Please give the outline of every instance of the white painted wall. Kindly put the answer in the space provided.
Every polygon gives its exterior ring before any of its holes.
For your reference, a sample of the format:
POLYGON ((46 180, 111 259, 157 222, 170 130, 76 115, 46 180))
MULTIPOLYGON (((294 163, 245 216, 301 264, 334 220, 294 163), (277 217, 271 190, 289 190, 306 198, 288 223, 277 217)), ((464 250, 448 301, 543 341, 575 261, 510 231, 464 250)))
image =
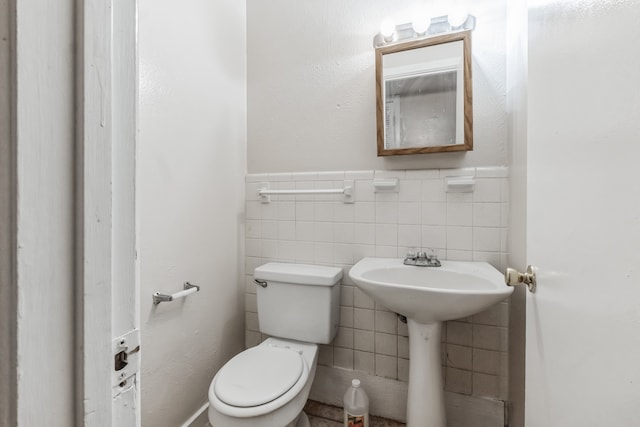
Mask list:
POLYGON ((480 0, 438 1, 402 0, 391 2, 380 0, 343 1, 247 0, 248 86, 248 169, 249 173, 343 170, 444 168, 506 165, 505 66, 506 0, 480 0), (411 21, 414 10, 421 8, 428 14, 445 14, 459 8, 468 10, 477 16, 477 27, 473 34, 474 152, 376 158, 375 76, 373 38, 384 18, 393 17, 398 23, 411 21))
POLYGON ((244 2, 229 0, 215 2, 197 0, 181 3, 165 0, 141 0, 139 4, 140 128, 138 158, 139 253, 141 289, 142 369, 142 425, 157 427, 175 427, 188 419, 207 399, 207 390, 211 379, 219 367, 243 348, 244 325, 241 245, 244 239, 242 220, 246 163, 246 15, 244 2), (179 291, 186 280, 201 286, 201 292, 180 301, 153 306, 150 298, 154 291, 169 293, 179 291))

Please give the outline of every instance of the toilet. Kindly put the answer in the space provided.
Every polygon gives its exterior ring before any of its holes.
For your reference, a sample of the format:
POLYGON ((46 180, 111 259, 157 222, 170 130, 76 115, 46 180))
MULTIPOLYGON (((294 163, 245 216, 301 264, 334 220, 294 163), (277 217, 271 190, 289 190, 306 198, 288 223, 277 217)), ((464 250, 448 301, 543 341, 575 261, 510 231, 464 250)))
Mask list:
POLYGON ((267 263, 255 269, 254 276, 256 286, 259 326, 262 333, 271 336, 257 346, 246 350, 235 356, 218 371, 211 383, 208 393, 210 403, 208 413, 209 420, 213 427, 309 427, 309 420, 302 410, 307 400, 315 374, 318 354, 318 344, 329 344, 337 334, 339 320, 340 282, 343 271, 339 268, 299 264, 277 263, 267 263))

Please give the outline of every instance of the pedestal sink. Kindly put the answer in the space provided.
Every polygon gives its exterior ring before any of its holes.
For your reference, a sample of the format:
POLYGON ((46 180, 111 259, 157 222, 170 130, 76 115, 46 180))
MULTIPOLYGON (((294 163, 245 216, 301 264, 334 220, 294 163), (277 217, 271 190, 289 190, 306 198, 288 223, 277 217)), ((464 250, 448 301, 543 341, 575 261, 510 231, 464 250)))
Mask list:
POLYGON ((446 422, 440 358, 440 334, 442 321, 466 317, 479 312, 504 299, 513 292, 513 288, 505 285, 503 275, 486 262, 442 261, 440 267, 421 267, 404 265, 402 259, 388 258, 364 258, 352 267, 348 275, 362 291, 390 310, 406 316, 408 320, 410 354, 409 383, 407 410, 407 427, 446 427, 446 422))

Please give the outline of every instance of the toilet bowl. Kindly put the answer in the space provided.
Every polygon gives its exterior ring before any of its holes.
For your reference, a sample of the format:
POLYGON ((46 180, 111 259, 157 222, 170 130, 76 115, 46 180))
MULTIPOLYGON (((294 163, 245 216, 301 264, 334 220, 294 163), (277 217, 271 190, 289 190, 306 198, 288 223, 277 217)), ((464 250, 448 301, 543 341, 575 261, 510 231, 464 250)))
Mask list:
POLYGON ((282 427, 286 426, 297 427, 309 426, 303 411, 315 375, 318 348, 316 344, 270 338, 259 345, 237 355, 218 371, 209 388, 209 419, 214 427, 282 427))
POLYGON ((340 268, 309 265, 278 263, 268 263, 255 269, 254 274, 260 331, 270 337, 256 347, 250 348, 235 356, 218 371, 209 387, 208 396, 210 402, 208 416, 213 427, 309 427, 309 422, 303 411, 316 371, 318 344, 329 344, 336 335, 339 321, 340 281, 343 272, 340 268))

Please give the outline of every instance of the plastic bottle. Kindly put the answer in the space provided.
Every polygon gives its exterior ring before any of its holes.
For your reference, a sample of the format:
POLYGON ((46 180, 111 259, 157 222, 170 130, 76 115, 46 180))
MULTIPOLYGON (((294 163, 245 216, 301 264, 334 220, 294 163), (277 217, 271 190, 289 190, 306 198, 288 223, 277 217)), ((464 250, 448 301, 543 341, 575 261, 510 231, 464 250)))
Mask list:
POLYGON ((369 427, 369 400, 364 390, 360 386, 360 380, 353 378, 351 386, 347 390, 344 396, 344 427, 369 427))

